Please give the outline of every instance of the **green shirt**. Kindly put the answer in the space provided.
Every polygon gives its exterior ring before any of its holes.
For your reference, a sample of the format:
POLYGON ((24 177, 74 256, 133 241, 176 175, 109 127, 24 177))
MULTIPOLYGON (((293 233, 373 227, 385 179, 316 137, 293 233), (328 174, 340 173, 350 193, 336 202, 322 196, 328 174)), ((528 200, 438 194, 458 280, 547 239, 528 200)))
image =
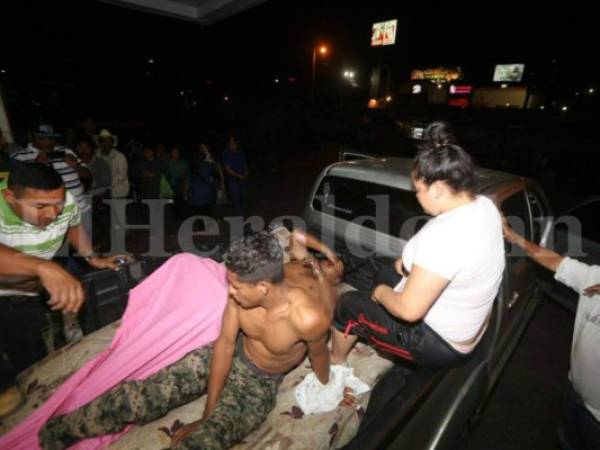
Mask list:
MULTIPOLYGON (((72 196, 68 191, 66 192, 65 205, 60 215, 49 225, 44 230, 22 220, 15 213, 5 199, 4 192, 7 188, 7 180, 2 180, 0 184, 0 244, 30 255, 48 260, 52 259, 61 246, 69 228, 80 224, 80 214, 79 209, 72 196)), ((0 296, 14 294, 14 291, 7 291, 0 288, 0 296)))

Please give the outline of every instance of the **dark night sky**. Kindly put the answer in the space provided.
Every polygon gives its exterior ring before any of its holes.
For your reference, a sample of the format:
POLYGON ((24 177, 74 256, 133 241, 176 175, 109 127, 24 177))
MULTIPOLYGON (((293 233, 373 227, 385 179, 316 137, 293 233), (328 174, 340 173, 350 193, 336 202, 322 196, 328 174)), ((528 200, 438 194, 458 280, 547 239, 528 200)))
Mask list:
POLYGON ((475 83, 489 80, 494 63, 526 62, 542 83, 557 67, 559 82, 586 85, 595 81, 594 62, 596 39, 593 34, 597 25, 586 7, 572 3, 553 6, 544 1, 453 2, 429 0, 409 2, 372 0, 368 1, 305 1, 273 0, 209 27, 135 11, 91 0, 3 0, 0 7, 2 54, 1 65, 9 72, 6 76, 13 83, 62 82, 73 86, 92 104, 113 103, 137 92, 138 98, 151 87, 161 99, 177 94, 180 89, 197 88, 206 78, 214 81, 212 88, 221 92, 260 90, 275 77, 296 76, 302 86, 310 79, 311 44, 314 39, 323 39, 331 44, 333 53, 322 70, 339 71, 346 66, 354 67, 364 78, 375 63, 384 62, 392 65, 399 79, 407 78, 411 68, 438 65, 462 65, 475 83), (393 47, 373 49, 369 47, 371 22, 398 18, 397 44, 393 47), (158 62, 151 68, 145 63, 150 56, 158 62))

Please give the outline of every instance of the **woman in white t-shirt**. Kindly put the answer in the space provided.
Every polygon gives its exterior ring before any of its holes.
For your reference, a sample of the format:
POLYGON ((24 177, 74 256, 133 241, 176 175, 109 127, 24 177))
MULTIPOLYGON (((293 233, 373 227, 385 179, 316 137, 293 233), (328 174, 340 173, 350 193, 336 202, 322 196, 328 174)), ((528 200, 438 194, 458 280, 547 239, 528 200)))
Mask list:
POLYGON ((404 276, 396 286, 380 284, 370 293, 356 291, 342 296, 334 320, 332 363, 340 363, 344 361, 359 336, 379 349, 416 363, 431 366, 453 366, 465 361, 483 334, 500 285, 504 268, 504 249, 501 217, 493 202, 486 197, 475 194, 475 179, 473 162, 468 154, 458 145, 444 123, 434 121, 426 131, 429 140, 417 153, 413 165, 412 178, 418 200, 425 212, 434 217, 406 243, 401 259, 396 262, 396 270, 404 276))

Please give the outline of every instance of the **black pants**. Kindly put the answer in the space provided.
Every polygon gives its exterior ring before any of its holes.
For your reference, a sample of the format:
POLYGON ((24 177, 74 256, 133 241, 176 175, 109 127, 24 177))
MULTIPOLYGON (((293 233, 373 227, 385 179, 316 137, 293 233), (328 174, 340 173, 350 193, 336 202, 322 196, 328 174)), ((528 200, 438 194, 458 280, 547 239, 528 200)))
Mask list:
POLYGON ((434 367, 450 367, 462 364, 468 359, 470 354, 464 354, 457 351, 427 325, 422 321, 412 324, 397 319, 381 306, 370 299, 371 292, 351 291, 342 295, 337 305, 333 323, 336 329, 342 332, 357 336, 379 350, 399 357, 419 365, 434 367))
POLYGON ((45 314, 47 309, 39 296, 6 296, 0 298, 0 391, 8 388, 16 383, 16 375, 23 370, 46 355, 46 348, 42 338, 42 330, 46 327, 47 323, 45 314))
POLYGON ((600 449, 600 423, 591 413, 584 404, 580 396, 574 389, 570 381, 568 381, 566 394, 561 413, 561 418, 558 431, 559 439, 559 443, 562 450, 585 450, 600 449))

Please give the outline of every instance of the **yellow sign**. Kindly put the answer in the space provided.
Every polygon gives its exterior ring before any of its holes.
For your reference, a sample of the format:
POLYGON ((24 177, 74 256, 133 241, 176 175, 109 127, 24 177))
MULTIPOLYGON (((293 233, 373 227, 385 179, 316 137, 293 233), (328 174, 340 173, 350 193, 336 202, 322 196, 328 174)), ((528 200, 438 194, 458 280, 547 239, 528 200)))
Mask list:
POLYGON ((410 80, 429 80, 435 82, 449 82, 461 79, 462 77, 462 71, 460 67, 449 68, 441 67, 435 67, 437 68, 420 69, 412 70, 410 80))

